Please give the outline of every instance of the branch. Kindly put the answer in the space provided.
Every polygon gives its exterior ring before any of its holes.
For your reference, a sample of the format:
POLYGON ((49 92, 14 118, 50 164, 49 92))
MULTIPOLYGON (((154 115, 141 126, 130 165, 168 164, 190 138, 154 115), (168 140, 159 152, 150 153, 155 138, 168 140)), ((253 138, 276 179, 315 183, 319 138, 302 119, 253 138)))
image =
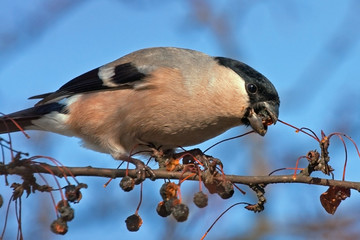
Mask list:
MULTIPOLYGON (((0 175, 20 175, 20 176, 39 173, 46 174, 53 174, 59 177, 63 177, 67 170, 71 172, 75 176, 84 176, 116 178, 120 178, 126 176, 126 169, 112 169, 106 168, 84 167, 60 167, 42 163, 38 165, 22 166, 0 165, 0 175)), ((343 187, 360 191, 360 182, 343 181, 321 178, 312 177, 299 174, 294 178, 293 174, 289 175, 267 176, 248 176, 226 175, 226 179, 232 182, 232 183, 248 185, 286 183, 299 183, 315 185, 338 187, 343 187)), ((188 172, 173 172, 161 169, 153 170, 156 176, 155 179, 184 179, 198 181, 199 179, 198 175, 188 172)), ((136 178, 136 170, 128 170, 128 176, 136 178)), ((219 180, 224 177, 218 176, 219 180)), ((150 177, 148 174, 146 178, 150 177)))

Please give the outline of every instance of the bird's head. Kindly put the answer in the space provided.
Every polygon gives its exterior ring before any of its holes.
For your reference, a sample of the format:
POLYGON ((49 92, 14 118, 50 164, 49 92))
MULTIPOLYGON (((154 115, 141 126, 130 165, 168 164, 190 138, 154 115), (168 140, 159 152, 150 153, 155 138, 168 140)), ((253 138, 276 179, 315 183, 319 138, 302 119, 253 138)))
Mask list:
POLYGON ((280 100, 277 92, 274 86, 267 78, 257 71, 249 66, 241 62, 231 59, 218 57, 217 59, 219 63, 230 68, 238 74, 244 81, 246 92, 249 99, 245 114, 241 120, 245 125, 250 125, 253 129, 253 130, 263 137, 266 134, 268 126, 276 123, 278 119, 279 111, 280 100))

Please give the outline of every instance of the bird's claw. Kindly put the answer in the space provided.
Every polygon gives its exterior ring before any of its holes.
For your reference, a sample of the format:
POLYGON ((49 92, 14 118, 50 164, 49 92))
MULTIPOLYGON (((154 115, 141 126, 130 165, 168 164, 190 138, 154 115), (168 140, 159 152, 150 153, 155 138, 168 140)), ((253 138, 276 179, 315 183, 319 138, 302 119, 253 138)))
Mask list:
POLYGON ((145 180, 148 173, 150 179, 153 181, 156 179, 156 176, 154 172, 149 166, 145 165, 142 161, 137 159, 133 159, 132 163, 136 166, 136 173, 135 184, 139 184, 145 180))

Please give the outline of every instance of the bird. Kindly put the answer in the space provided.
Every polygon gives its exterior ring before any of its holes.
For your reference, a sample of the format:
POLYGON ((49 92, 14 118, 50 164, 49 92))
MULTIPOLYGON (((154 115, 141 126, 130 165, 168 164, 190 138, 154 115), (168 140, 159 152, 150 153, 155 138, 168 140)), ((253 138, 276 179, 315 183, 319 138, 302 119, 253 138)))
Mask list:
POLYGON ((144 181, 146 172, 152 172, 141 160, 132 157, 132 152, 149 152, 149 148, 160 148, 164 150, 173 150, 182 147, 195 145, 212 138, 236 126, 242 125, 249 126, 259 135, 264 136, 267 132, 268 126, 277 122, 279 112, 280 100, 276 88, 266 77, 245 63, 227 57, 214 57, 195 50, 173 47, 153 47, 135 51, 107 64, 101 66, 72 79, 55 91, 28 98, 39 100, 33 107, 0 117, 0 134, 26 130, 41 130, 68 136, 74 136, 81 139, 84 147, 100 152, 110 154, 114 159, 126 161, 135 165, 138 181, 144 181))

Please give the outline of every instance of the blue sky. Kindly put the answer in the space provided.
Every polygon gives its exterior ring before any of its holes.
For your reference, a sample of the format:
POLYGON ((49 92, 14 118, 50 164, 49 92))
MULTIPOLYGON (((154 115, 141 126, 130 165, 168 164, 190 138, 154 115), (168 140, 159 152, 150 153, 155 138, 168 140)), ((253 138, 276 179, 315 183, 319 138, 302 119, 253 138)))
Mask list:
MULTIPOLYGON (((281 97, 280 119, 300 127, 307 126, 319 134, 321 129, 328 133, 339 131, 350 135, 356 142, 360 143, 359 120, 360 112, 357 104, 360 100, 359 92, 360 32, 358 28, 360 21, 359 11, 360 5, 356 0, 335 1, 285 0, 254 1, 207 1, 208 5, 198 1, 140 1, 136 2, 108 0, 104 1, 82 1, 64 11, 53 11, 60 5, 48 4, 44 0, 20 1, 5 0, 0 8, 0 112, 8 113, 32 106, 35 102, 26 99, 31 96, 55 90, 72 78, 138 49, 157 46, 174 46, 199 50, 210 55, 232 57, 247 63, 268 77, 276 87, 281 97)), ((139 192, 123 193, 118 186, 118 181, 114 181, 105 190, 102 186, 107 179, 78 178, 89 185, 89 189, 83 191, 83 200, 74 206, 76 217, 69 225, 69 232, 63 237, 47 232, 47 223, 56 218, 48 195, 37 193, 23 200, 23 225, 25 239, 112 239, 116 237, 127 239, 199 239, 218 215, 233 203, 241 201, 256 202, 253 192, 246 187, 246 197, 237 192, 232 199, 225 201, 211 195, 209 206, 203 210, 196 209, 190 202, 197 187, 196 183, 183 183, 184 200, 189 202, 191 213, 187 222, 178 224, 171 219, 164 219, 157 216, 155 208, 160 199, 158 190, 162 182, 144 182, 144 202, 140 212, 144 222, 139 232, 129 233, 125 228, 124 220, 135 211, 139 192), (45 227, 29 224, 43 219, 45 227)), ((306 239, 297 231, 298 221, 320 223, 332 222, 337 219, 358 218, 360 213, 358 206, 359 197, 356 192, 340 206, 335 216, 330 216, 320 207, 319 196, 327 188, 296 184, 278 184, 267 187, 268 202, 263 213, 255 214, 238 207, 228 212, 209 234, 207 239, 216 239, 234 236, 249 236, 264 221, 273 231, 259 239, 306 239)), ((244 175, 258 174, 263 175, 277 168, 295 166, 296 158, 318 147, 315 141, 281 124, 277 124, 269 129, 267 137, 252 136, 222 144, 209 152, 223 161, 226 173, 244 175)), ((14 147, 34 155, 48 155, 70 166, 95 166, 115 168, 117 164, 111 157, 79 147, 79 140, 51 134, 30 132, 32 137, 29 141, 20 134, 13 134, 14 147)), ((334 139, 331 143, 330 153, 332 158, 331 165, 336 169, 335 178, 340 179, 344 160, 344 150, 340 141, 334 139)), ((355 154, 354 148, 349 144, 348 180, 358 181, 359 158, 355 154)), ((201 145, 203 150, 217 141, 246 131, 245 127, 239 127, 201 145)), ((15 219, 10 217, 7 236, 15 236, 15 219)), ((6 186, 1 192, 5 199, 11 193, 6 186)), ((357 224, 350 226, 349 232, 356 231, 357 224)), ((4 215, 5 207, 0 209, 0 216, 4 215)), ((323 233, 314 236, 321 239, 323 233)), ((0 184, 5 185, 1 177, 0 184)))

